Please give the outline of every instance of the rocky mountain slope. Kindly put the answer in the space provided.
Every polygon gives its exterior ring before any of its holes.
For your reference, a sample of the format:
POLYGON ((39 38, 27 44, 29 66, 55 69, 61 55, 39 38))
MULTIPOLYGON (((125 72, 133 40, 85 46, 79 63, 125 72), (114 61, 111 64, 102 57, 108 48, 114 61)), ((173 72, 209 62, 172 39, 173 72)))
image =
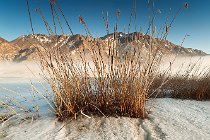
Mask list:
POLYGON ((20 49, 18 46, 19 45, 13 45, 4 39, 2 38, 0 38, 0 60, 9 60, 9 61, 13 60, 15 54, 17 54, 20 49))
MULTIPOLYGON (((0 56, 1 56, 0 60, 12 60, 18 62, 26 60, 37 60, 38 58, 36 48, 38 47, 47 49, 51 49, 58 46, 66 50, 63 52, 69 52, 73 53, 84 49, 87 53, 93 46, 100 46, 103 50, 104 55, 109 53, 109 46, 116 46, 119 51, 127 49, 126 47, 132 46, 136 43, 141 44, 145 51, 148 51, 148 48, 151 47, 149 42, 151 37, 149 35, 145 35, 141 33, 136 32, 134 33, 126 34, 119 32, 115 34, 110 34, 100 38, 95 38, 87 36, 79 35, 80 34, 74 35, 50 35, 36 34, 32 35, 32 34, 19 37, 13 41, 9 42, 3 39, 0 39, 0 56)), ((152 45, 160 50, 162 54, 171 54, 190 55, 197 56, 206 55, 206 53, 200 50, 188 48, 184 48, 178 45, 176 45, 166 40, 161 40, 157 38, 153 38, 154 45, 152 45)))

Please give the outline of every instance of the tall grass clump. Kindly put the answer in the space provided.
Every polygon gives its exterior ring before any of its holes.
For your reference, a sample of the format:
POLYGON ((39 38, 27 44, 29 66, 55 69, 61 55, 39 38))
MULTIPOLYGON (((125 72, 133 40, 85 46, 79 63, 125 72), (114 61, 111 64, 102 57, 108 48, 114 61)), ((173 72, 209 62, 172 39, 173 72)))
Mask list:
POLYGON ((89 43, 90 49, 82 48, 77 49, 77 58, 75 58, 75 54, 63 52, 60 47, 56 47, 53 51, 43 51, 39 50, 39 54, 41 59, 41 63, 48 76, 47 80, 50 84, 53 90, 54 102, 59 118, 63 119, 70 116, 75 116, 82 112, 91 113, 100 113, 108 115, 116 115, 134 117, 146 117, 145 110, 145 104, 150 86, 153 81, 154 74, 160 58, 155 54, 150 53, 143 57, 142 44, 138 43, 134 45, 126 44, 128 49, 122 50, 120 56, 118 55, 119 51, 116 49, 121 46, 109 47, 109 54, 105 54, 102 46, 95 45, 90 41, 89 43), (143 62, 142 58, 145 58, 143 62))
MULTIPOLYGON (((91 33, 83 17, 79 15, 79 21, 83 26, 86 32, 86 36, 80 36, 80 41, 84 44, 78 48, 74 47, 70 49, 65 47, 64 42, 70 42, 69 37, 66 37, 64 41, 59 41, 59 37, 56 33, 55 14, 58 21, 60 21, 55 7, 57 6, 68 26, 71 29, 60 6, 55 1, 50 3, 54 26, 54 34, 49 25, 45 19, 44 22, 50 34, 54 35, 54 44, 51 48, 39 47, 37 49, 43 71, 46 79, 53 91, 53 102, 57 115, 60 120, 63 120, 69 117, 75 117, 81 114, 86 116, 92 114, 100 114, 106 116, 122 116, 146 118, 145 104, 148 98, 150 88, 155 78, 161 58, 161 52, 155 41, 156 28, 155 23, 156 14, 153 2, 148 1, 149 9, 150 11, 152 8, 152 16, 149 16, 149 24, 148 33, 142 37, 136 32, 131 34, 130 31, 131 21, 134 14, 134 21, 136 22, 136 1, 134 0, 134 8, 128 27, 128 34, 123 34, 125 39, 122 43, 119 37, 121 35, 118 31, 118 19, 120 16, 120 10, 118 9, 116 13, 116 23, 113 34, 108 34, 110 29, 108 21, 108 14, 103 18, 108 37, 104 46, 100 38, 95 39, 91 37, 91 33)), ((165 37, 167 36, 170 28, 166 24, 165 37)), ((73 34, 72 30, 70 30, 72 34, 71 38, 79 36, 73 34)), ((43 19, 43 14, 39 12, 43 19)), ((135 24, 135 31, 136 29, 136 23, 135 24)))

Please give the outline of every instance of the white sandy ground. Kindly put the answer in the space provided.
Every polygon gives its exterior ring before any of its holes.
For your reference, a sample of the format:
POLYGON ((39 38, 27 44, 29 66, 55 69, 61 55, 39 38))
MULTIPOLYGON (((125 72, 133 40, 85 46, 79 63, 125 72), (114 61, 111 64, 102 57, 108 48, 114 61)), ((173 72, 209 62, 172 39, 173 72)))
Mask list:
MULTIPOLYGON (((96 117, 88 118, 84 116, 77 118, 77 120, 70 120, 66 122, 58 122, 53 114, 49 111, 49 107, 43 98, 36 98, 39 105, 39 111, 40 117, 35 120, 28 119, 27 121, 22 122, 19 120, 12 118, 4 123, 0 123, 0 139, 5 140, 45 140, 61 140, 65 139, 80 140, 124 140, 136 140, 165 139, 172 140, 170 139, 179 140, 210 140, 210 101, 201 101, 203 102, 186 100, 179 100, 167 98, 161 99, 150 99, 147 103, 147 110, 149 114, 149 118, 144 120, 138 119, 121 117, 117 118, 111 117, 107 118, 103 117, 96 117)), ((15 96, 15 98, 28 108, 32 109, 35 104, 32 100, 31 96, 34 91, 33 86, 35 86, 41 93, 45 94, 46 90, 50 90, 48 86, 44 87, 39 83, 30 84, 30 81, 39 81, 40 79, 39 75, 40 71, 38 66, 39 65, 25 62, 20 64, 0 63, 0 99, 5 96, 11 97, 15 96), (25 97, 31 99, 31 101, 25 102, 23 98, 18 97, 17 94, 7 90, 8 89, 20 93, 25 97), (33 75, 29 69, 33 70, 34 75, 33 75)), ((173 70, 180 67, 178 63, 190 59, 184 58, 180 58, 175 63, 173 70)), ((205 57, 201 67, 204 67, 208 65, 210 57, 205 57)), ((6 110, 0 108, 0 116, 6 110)), ((169 62, 165 62, 165 67, 169 66, 169 62)), ((193 58, 193 61, 200 59, 198 58, 193 58)), ((190 62, 188 60, 184 63, 190 62)))
POLYGON ((26 139, 35 140, 59 140, 63 139, 80 140, 154 140, 164 139, 173 140, 209 140, 210 136, 210 101, 203 102, 184 100, 185 101, 179 100, 166 98, 164 99, 152 99, 148 101, 149 118, 144 120, 138 119, 121 117, 117 118, 111 117, 107 118, 103 117, 94 117, 90 118, 82 117, 77 118, 77 120, 71 120, 67 122, 62 123, 57 121, 52 115, 48 115, 42 116, 36 120, 32 122, 29 120, 20 124, 11 123, 5 123, 3 127, 1 126, 0 130, 6 132, 6 137, 0 139, 4 140, 8 140, 12 139, 17 140, 28 140, 26 139))

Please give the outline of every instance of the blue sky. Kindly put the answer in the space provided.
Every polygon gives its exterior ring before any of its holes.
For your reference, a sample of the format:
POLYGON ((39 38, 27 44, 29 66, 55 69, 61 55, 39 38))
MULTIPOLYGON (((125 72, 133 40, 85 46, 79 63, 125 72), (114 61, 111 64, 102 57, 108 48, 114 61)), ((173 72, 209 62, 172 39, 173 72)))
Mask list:
MULTIPOLYGON (((160 26, 164 24, 165 18, 167 14, 171 8, 171 13, 170 17, 172 17, 176 12, 185 2, 189 2, 189 8, 185 10, 179 15, 175 21, 168 37, 169 40, 174 43, 180 45, 186 33, 191 35, 186 39, 184 43, 184 47, 187 47, 200 49, 210 54, 210 20, 209 16, 210 10, 210 0, 204 0, 201 1, 197 0, 155 0, 155 8, 161 10, 161 14, 158 14, 156 19, 157 31, 160 26)), ((112 32, 115 23, 115 19, 116 11, 119 7, 121 14, 119 20, 119 30, 123 32, 124 25, 128 27, 130 15, 132 11, 133 4, 133 0, 57 0, 66 16, 72 29, 75 34, 85 34, 85 31, 82 25, 80 24, 78 19, 79 15, 83 16, 83 17, 93 36, 102 36, 106 34, 106 32, 102 18, 102 11, 106 12, 107 10, 109 13, 109 21, 110 29, 112 32)), ((18 36, 32 33, 31 30, 25 0, 2 0, 0 6, 0 37, 4 38, 10 41, 18 37, 18 36)), ((43 22, 41 18, 34 10, 39 7, 42 9, 44 15, 49 23, 53 28, 52 17, 50 12, 50 8, 48 0, 29 0, 33 24, 35 33, 47 33, 46 29, 43 22)), ((137 0, 137 30, 140 31, 140 25, 145 33, 148 26, 148 15, 147 0, 137 0)), ((66 34, 70 33, 63 19, 61 21, 64 28, 66 34)), ((134 22, 132 22, 132 26, 131 31, 134 31, 134 22)), ((61 33, 59 29, 57 33, 61 33)), ((169 18, 169 22, 170 20, 173 18, 169 18)))

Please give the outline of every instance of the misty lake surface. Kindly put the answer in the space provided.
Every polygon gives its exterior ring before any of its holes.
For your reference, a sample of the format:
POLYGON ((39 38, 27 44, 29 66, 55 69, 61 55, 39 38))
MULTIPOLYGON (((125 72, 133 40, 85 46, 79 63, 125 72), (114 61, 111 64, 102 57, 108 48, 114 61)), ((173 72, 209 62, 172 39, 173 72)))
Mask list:
MULTIPOLYGON (((35 109, 36 104, 38 104, 40 113, 41 112, 49 112, 48 110, 49 106, 48 104, 43 97, 44 96, 48 98, 49 100, 52 99, 49 95, 48 93, 51 93, 51 91, 50 87, 46 82, 37 80, 37 79, 22 77, 18 76, 10 77, 11 76, 7 77, 4 74, 4 77, 0 77, 0 100, 4 102, 4 103, 14 107, 19 112, 21 112, 21 110, 19 107, 19 106, 23 106, 27 109, 32 111, 36 110, 35 109)), ((0 108, 0 111, 3 112, 11 111, 10 109, 0 108)))
MULTIPOLYGON (((33 72, 29 71, 24 64, 0 64, 0 101, 3 101, 13 107, 17 110, 17 115, 26 116, 24 115, 36 114, 36 103, 38 106, 38 113, 40 117, 32 123, 25 123, 22 125, 16 125, 12 127, 6 127, 2 128, 8 133, 7 139, 32 139, 30 138, 39 139, 54 139, 55 134, 61 136, 59 139, 66 139, 66 133, 71 134, 69 139, 78 139, 81 133, 86 138, 93 136, 95 139, 99 133, 98 138, 100 139, 101 135, 108 136, 112 133, 111 137, 107 137, 108 140, 112 137, 118 139, 113 132, 120 132, 119 139, 125 139, 125 137, 120 137, 127 135, 126 139, 134 139, 138 137, 138 139, 143 139, 144 134, 150 132, 151 139, 161 139, 162 133, 168 139, 188 139, 192 138, 197 139, 209 139, 210 135, 209 131, 210 129, 210 101, 203 102, 187 100, 181 100, 166 98, 150 99, 147 103, 147 107, 150 112, 149 116, 152 120, 146 120, 140 123, 140 122, 134 119, 127 118, 93 118, 89 119, 85 118, 81 124, 75 121, 70 122, 65 128, 61 130, 62 126, 58 126, 57 121, 55 124, 55 115, 49 105, 42 96, 43 95, 47 97, 48 101, 52 101, 53 98, 47 95, 51 92, 50 86, 42 79, 38 77, 40 72, 36 65, 27 63, 27 65, 33 72), (21 105, 26 109, 32 112, 26 112, 17 106, 21 105), (34 102, 34 94, 36 97, 36 102, 34 102), (90 128, 88 129, 80 129, 82 124, 82 128, 90 128), (58 133, 56 132, 62 132, 62 134, 58 133), (97 133, 93 133, 94 130, 97 133), (106 119, 106 121, 102 120, 106 119), (104 125, 97 125, 102 124, 104 125)), ((175 62, 172 69, 174 73, 180 69, 181 62, 185 62, 186 66, 188 61, 184 58, 180 59, 175 62)), ((202 69, 210 64, 210 57, 205 57, 204 62, 198 66, 202 69)), ((15 113, 8 109, 0 108, 0 113, 15 113)), ((169 64, 169 60, 163 62, 162 69, 167 68, 169 64)), ((195 57, 193 61, 197 60, 199 59, 195 57)), ((10 125, 8 121, 6 124, 10 125)))

